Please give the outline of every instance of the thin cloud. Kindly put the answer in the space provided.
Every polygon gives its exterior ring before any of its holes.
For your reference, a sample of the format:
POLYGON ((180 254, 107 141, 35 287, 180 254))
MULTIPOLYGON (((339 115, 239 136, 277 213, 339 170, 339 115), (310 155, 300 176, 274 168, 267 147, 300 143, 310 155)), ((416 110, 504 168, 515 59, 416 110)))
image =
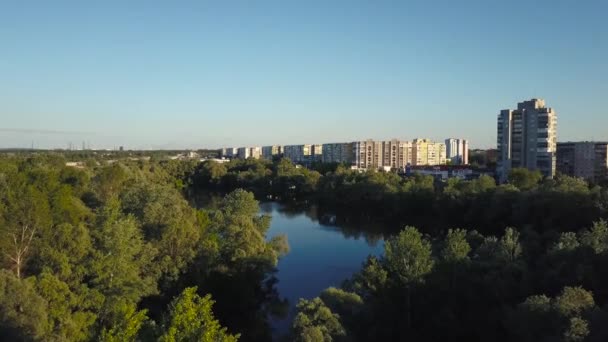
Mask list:
POLYGON ((0 128, 0 132, 5 133, 33 134, 37 134, 60 135, 72 135, 89 134, 93 134, 92 132, 76 131, 51 130, 41 129, 33 129, 11 128, 0 128))

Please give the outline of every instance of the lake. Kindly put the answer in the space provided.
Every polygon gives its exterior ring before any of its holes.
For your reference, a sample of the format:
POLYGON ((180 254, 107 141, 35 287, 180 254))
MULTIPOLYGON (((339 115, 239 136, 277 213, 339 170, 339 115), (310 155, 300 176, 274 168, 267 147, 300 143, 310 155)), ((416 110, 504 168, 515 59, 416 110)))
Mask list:
POLYGON ((277 203, 261 203, 261 213, 272 215, 272 224, 266 237, 270 238, 280 234, 286 234, 290 245, 290 252, 279 261, 277 275, 278 281, 277 288, 281 297, 288 299, 290 306, 290 314, 286 319, 273 321, 273 327, 277 336, 287 332, 294 317, 295 306, 300 298, 310 299, 316 297, 325 289, 332 286, 338 287, 355 272, 359 270, 361 265, 369 255, 380 255, 383 250, 383 241, 380 234, 373 235, 363 232, 364 227, 350 227, 346 224, 334 223, 335 217, 326 214, 319 217, 318 208, 314 206, 303 209, 296 210, 277 203))

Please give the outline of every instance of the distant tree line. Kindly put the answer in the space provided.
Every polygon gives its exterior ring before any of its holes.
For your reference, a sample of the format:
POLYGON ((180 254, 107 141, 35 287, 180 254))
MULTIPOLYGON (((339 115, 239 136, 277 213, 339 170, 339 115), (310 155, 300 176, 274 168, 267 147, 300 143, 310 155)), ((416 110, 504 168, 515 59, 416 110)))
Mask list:
POLYGON ((358 220, 382 220, 396 227, 414 225, 426 233, 438 233, 452 227, 468 227, 485 233, 498 234, 507 226, 530 228, 540 233, 556 233, 581 229, 606 216, 608 205, 608 187, 588 184, 583 180, 566 176, 543 180, 540 173, 517 168, 511 173, 509 184, 497 185, 493 178, 485 176, 469 181, 452 178, 444 183, 438 183, 430 176, 415 175, 410 177, 404 177, 395 173, 374 171, 360 172, 337 164, 322 174, 318 171, 296 166, 286 159, 272 163, 250 159, 221 164, 210 161, 199 164, 189 176, 187 188, 193 196, 210 191, 226 192, 239 188, 243 188, 253 192, 261 199, 270 198, 286 201, 312 201, 347 216, 358 215, 358 220))

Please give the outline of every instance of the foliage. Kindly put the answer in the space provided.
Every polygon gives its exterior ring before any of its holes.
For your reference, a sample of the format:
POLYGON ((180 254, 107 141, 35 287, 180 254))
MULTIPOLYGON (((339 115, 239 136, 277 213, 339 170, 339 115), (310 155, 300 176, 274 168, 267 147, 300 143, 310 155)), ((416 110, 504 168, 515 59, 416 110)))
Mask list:
POLYGON ((214 303, 210 296, 201 297, 196 294, 196 287, 184 289, 181 295, 174 300, 171 305, 169 311, 169 315, 163 327, 164 332, 158 341, 165 342, 188 341, 217 342, 222 341, 224 342, 237 341, 240 336, 229 334, 226 328, 221 327, 220 323, 213 317, 212 307, 214 303))
POLYGON ((294 339, 296 341, 308 342, 319 341, 324 341, 329 342, 333 341, 346 334, 339 320, 339 316, 331 311, 319 297, 312 300, 307 300, 301 299, 297 305, 298 313, 295 318, 292 326, 294 339))

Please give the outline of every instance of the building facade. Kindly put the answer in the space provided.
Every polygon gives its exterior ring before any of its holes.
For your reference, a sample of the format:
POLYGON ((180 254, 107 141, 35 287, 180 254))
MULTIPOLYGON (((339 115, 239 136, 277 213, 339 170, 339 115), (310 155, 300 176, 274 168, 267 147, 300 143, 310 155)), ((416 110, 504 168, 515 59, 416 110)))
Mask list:
POLYGON ((412 145, 412 165, 420 166, 423 165, 441 165, 446 164, 446 144, 434 142, 428 139, 423 139, 419 138, 413 140, 412 145))
POLYGON ((369 140, 353 142, 353 150, 354 158, 352 166, 359 169, 377 169, 383 165, 382 162, 383 154, 382 147, 382 143, 380 142, 369 139, 369 140))
POLYGON ((556 161, 557 167, 557 172, 570 176, 583 178, 589 181, 597 181, 605 179, 608 175, 608 142, 566 142, 562 143, 557 143, 556 161))
POLYGON ((237 157, 240 159, 247 159, 250 157, 251 149, 248 147, 239 147, 237 151, 237 157))
POLYGON ((538 170, 546 177, 554 177, 556 170, 557 128, 557 116, 553 109, 545 107, 545 101, 541 99, 534 99, 518 103, 517 110, 502 110, 498 116, 497 135, 497 146, 498 150, 497 171, 500 182, 506 182, 509 173, 512 168, 526 168, 532 170, 538 170))
POLYGON ((452 165, 469 165, 468 157, 469 159, 469 144, 467 140, 461 139, 450 138, 445 140, 446 150, 446 159, 451 162, 452 165))
POLYGON ((282 146, 278 145, 273 145, 269 146, 263 146, 262 149, 262 158, 266 159, 267 160, 272 160, 281 156, 283 152, 282 151, 282 146))
POLYGON ((221 157, 226 158, 232 159, 238 157, 238 149, 236 148, 223 148, 221 151, 221 157))
POLYGON ((294 163, 305 163, 309 162, 313 150, 312 145, 308 144, 301 145, 288 145, 283 147, 283 153, 284 157, 290 159, 294 163))
POLYGON ((259 159, 262 157, 262 148, 260 147, 250 147, 249 149, 250 151, 249 156, 250 158, 259 159))
POLYGON ((311 145, 311 155, 309 161, 309 163, 314 162, 318 163, 322 162, 323 152, 323 145, 319 144, 314 144, 316 145, 311 145))
POLYGON ((353 163, 353 143, 330 143, 328 144, 323 144, 322 149, 322 162, 327 163, 342 163, 349 164, 353 163))
POLYGON ((395 139, 390 140, 382 142, 382 158, 380 166, 386 168, 402 170, 406 168, 407 166, 412 164, 412 143, 408 141, 403 141, 395 139))

